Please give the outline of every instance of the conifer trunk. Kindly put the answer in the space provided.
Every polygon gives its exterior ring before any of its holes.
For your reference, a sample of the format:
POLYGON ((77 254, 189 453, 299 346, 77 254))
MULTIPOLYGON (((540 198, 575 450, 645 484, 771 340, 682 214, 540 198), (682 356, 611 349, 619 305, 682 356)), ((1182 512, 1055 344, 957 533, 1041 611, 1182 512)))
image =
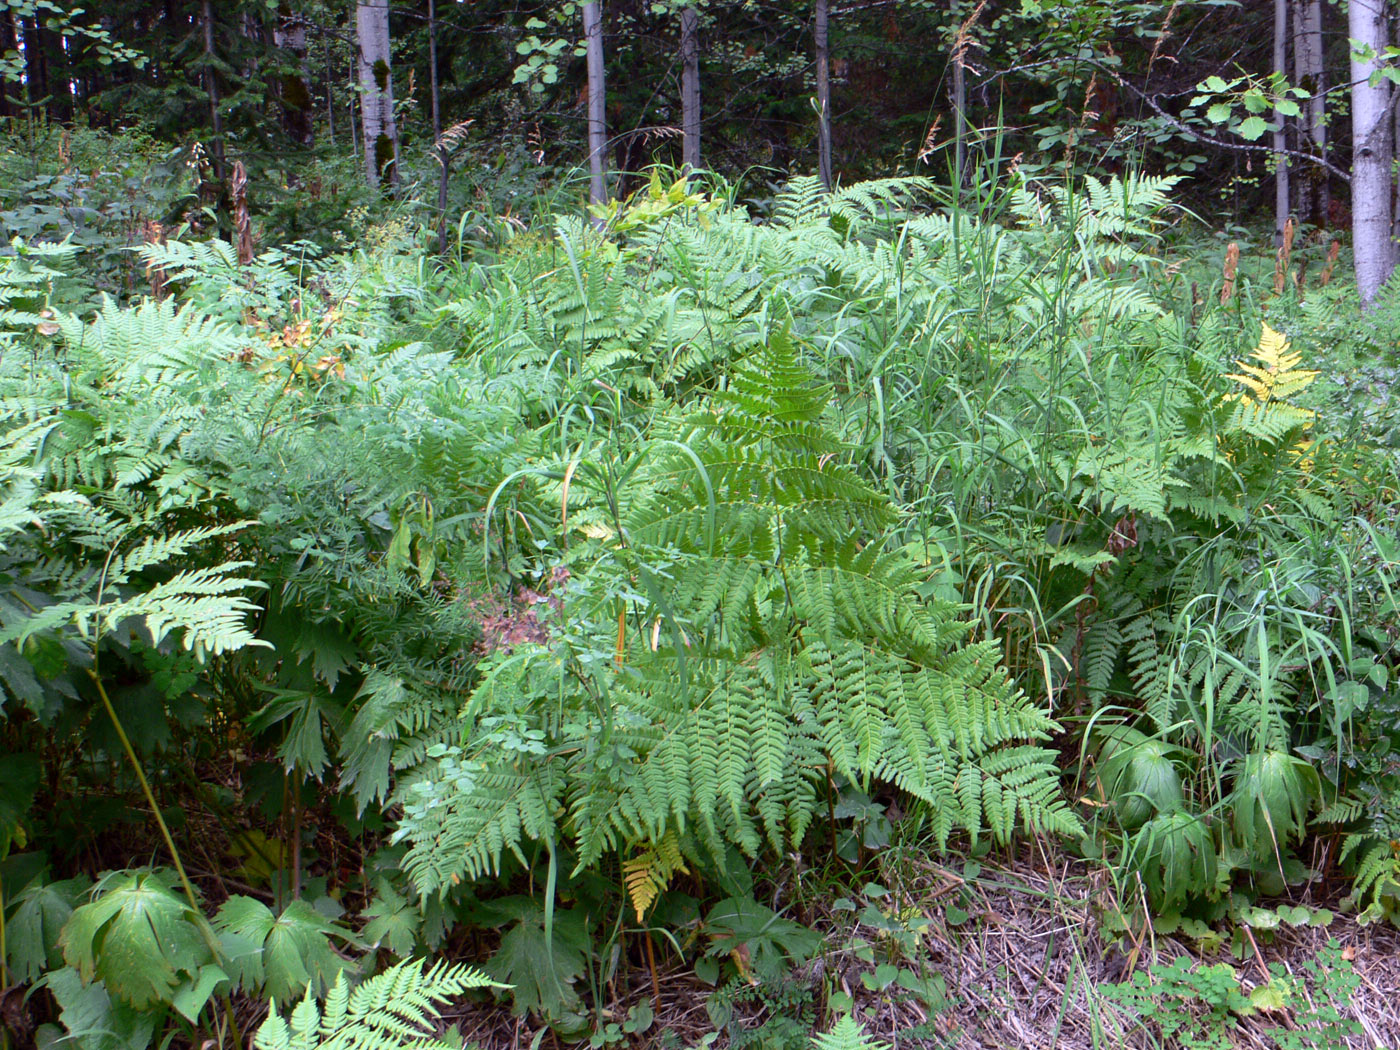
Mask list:
POLYGON ((1388 34, 1384 0, 1348 0, 1348 34, 1354 43, 1350 66, 1352 90, 1352 230, 1356 279, 1363 310, 1368 309, 1393 268, 1391 233, 1391 167, 1393 152, 1389 106, 1391 83, 1381 75, 1373 86, 1370 78, 1381 69, 1388 34))
POLYGON ((681 13, 682 96, 683 163, 687 173, 697 171, 701 167, 700 130, 701 103, 699 77, 698 13, 694 7, 686 7, 681 13))
POLYGON ((308 53, 306 23, 303 17, 293 13, 287 3, 282 3, 279 8, 274 34, 274 43, 280 49, 290 52, 294 57, 295 67, 283 73, 280 79, 280 100, 282 107, 282 122, 284 130, 293 141, 305 147, 314 145, 313 101, 307 65, 308 53))
POLYGON ((205 60, 205 84, 211 120, 211 131, 210 156, 216 181, 222 185, 225 178, 225 153, 219 90, 214 62, 215 52, 214 47, 213 14, 210 0, 202 0, 202 24, 205 60))
POLYGON ((361 116, 368 182, 375 188, 386 182, 391 188, 398 185, 397 165, 399 142, 394 111, 388 0, 361 0, 357 5, 356 20, 359 49, 359 76, 361 87, 361 116))

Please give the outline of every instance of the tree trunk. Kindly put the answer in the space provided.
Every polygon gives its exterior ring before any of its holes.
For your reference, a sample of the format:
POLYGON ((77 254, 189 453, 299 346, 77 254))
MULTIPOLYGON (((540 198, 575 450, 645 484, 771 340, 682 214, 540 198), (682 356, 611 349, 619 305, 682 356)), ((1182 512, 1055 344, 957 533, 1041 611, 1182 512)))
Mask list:
POLYGON ((279 79, 283 129, 294 142, 306 147, 314 145, 313 101, 307 67, 307 45, 306 22, 301 15, 293 13, 286 3, 280 5, 274 34, 274 43, 278 48, 290 52, 294 57, 295 67, 284 71, 279 79))
MULTIPOLYGON (((1276 168, 1275 181, 1275 207, 1276 217, 1275 246, 1282 246, 1284 230, 1291 214, 1290 169, 1285 115, 1279 109, 1275 109, 1274 116, 1277 127, 1273 134, 1274 159, 1276 168)), ((1273 68, 1278 77, 1286 80, 1288 72, 1287 59, 1288 25, 1288 0, 1274 0, 1273 51, 1273 68)))
POLYGON ((442 141, 442 132, 436 36, 437 30, 435 0, 428 0, 428 20, 431 110, 434 140, 434 148, 440 164, 438 195, 438 214, 437 235, 439 255, 446 252, 446 237, 445 216, 448 192, 448 152, 442 141))
POLYGON ((583 4, 583 21, 586 46, 587 76, 587 131, 589 154, 590 181, 589 200, 591 204, 604 204, 607 199, 605 176, 606 122, 606 99, 601 6, 597 0, 583 4))
POLYGON ((1363 310, 1368 309, 1394 267, 1391 238, 1391 167, 1393 148, 1388 107, 1391 85, 1382 75, 1374 87, 1369 80, 1383 68, 1387 34, 1385 0, 1348 0, 1348 34, 1355 46, 1372 52, 1368 58, 1353 51, 1351 58, 1353 163, 1352 168, 1352 227, 1356 280, 1363 310))
MULTIPOLYGON (((1327 145, 1325 121, 1327 80, 1324 66, 1322 28, 1323 0, 1296 0, 1294 11, 1295 26, 1294 37, 1295 82, 1312 96, 1303 103, 1299 148, 1309 152, 1321 159, 1326 157, 1327 145)), ((1330 190, 1327 170, 1316 163, 1305 167, 1299 166, 1300 180, 1296 191, 1298 215, 1302 218, 1320 226, 1328 221, 1330 190)))
POLYGON ((815 11, 814 39, 816 56, 816 82, 818 117, 819 174, 824 187, 830 191, 832 185, 831 131, 830 124, 830 60, 828 40, 829 22, 829 0, 816 0, 815 11))
POLYGON ((214 64, 215 59, 213 17, 211 0, 202 0, 202 23, 205 63, 205 87, 208 100, 211 122, 210 156, 216 181, 222 186, 225 179, 225 151, 217 76, 214 64))
POLYGON ((697 170, 701 167, 700 136, 700 124, 701 106, 699 78, 698 14, 694 7, 686 7, 681 13, 682 98, 683 164, 688 174, 697 170))
POLYGON ((323 35, 323 45, 325 61, 325 77, 328 129, 330 144, 334 148, 336 144, 336 134, 334 108, 334 82, 329 35, 323 35))
POLYGON ((399 141, 394 111, 390 42, 389 0, 358 0, 356 12, 356 22, 359 47, 359 76, 361 87, 361 113, 367 176, 371 186, 378 187, 385 182, 392 188, 398 185, 397 165, 399 141))
POLYGON ((966 83, 964 58, 966 47, 960 23, 961 5, 960 0, 953 0, 952 11, 955 26, 951 57, 952 70, 951 85, 955 148, 954 165, 954 185, 960 191, 965 177, 967 128, 966 113, 966 83))

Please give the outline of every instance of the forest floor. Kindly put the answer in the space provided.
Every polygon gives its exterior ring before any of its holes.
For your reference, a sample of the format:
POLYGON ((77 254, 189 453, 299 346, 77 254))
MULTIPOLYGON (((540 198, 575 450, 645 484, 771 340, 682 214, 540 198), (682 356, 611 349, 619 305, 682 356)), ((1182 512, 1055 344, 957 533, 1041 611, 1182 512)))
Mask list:
MULTIPOLYGON (((1222 1010, 1214 1020, 1202 1000, 1160 999, 1162 1012, 1187 1010, 1204 1021, 1197 1041, 1182 1046, 1258 1048, 1324 1047, 1328 1050, 1392 1050, 1400 1046, 1400 932, 1383 921, 1363 926, 1351 916, 1336 914, 1329 926, 1287 926, 1247 932, 1237 959, 1229 935, 1201 940, 1156 934, 1150 924, 1107 938, 1102 924, 1103 903, 1113 900, 1107 874, 1076 860, 1047 861, 1037 852, 1011 862, 987 863, 974 883, 934 864, 904 886, 904 901, 915 903, 929 920, 919 958, 905 961, 943 979, 947 1004, 933 1015, 913 996, 871 991, 861 977, 872 969, 841 945, 851 918, 832 914, 830 925, 809 917, 812 927, 829 934, 835 947, 793 976, 795 982, 849 993, 868 1035, 895 1047, 977 1050, 984 1048, 1147 1048, 1163 1046, 1156 1024, 1145 1026, 1101 995, 1102 988, 1180 958, 1232 967, 1244 995, 1269 983, 1269 969, 1279 967, 1304 990, 1291 1006, 1242 1015, 1222 1010), (1341 1023, 1356 1023, 1349 1034, 1294 1023, 1299 1010, 1312 1010, 1328 991, 1341 1023), (1355 991, 1341 996, 1318 954, 1330 946, 1349 962, 1356 979, 1355 991), (967 904, 974 899, 962 924, 948 923, 950 895, 967 904)), ((648 1032, 612 1046, 784 1046, 763 1036, 775 1015, 775 1001, 760 995, 736 1008, 718 1037, 706 1003, 716 993, 687 967, 658 965, 659 1001, 646 969, 614 987, 609 1014, 623 1019, 637 1003, 654 1003, 655 1020, 648 1032)), ((446 1019, 484 1050, 556 1046, 554 1038, 498 1006, 465 1004, 446 1019)), ((1334 902, 1300 900, 1315 907, 1334 902)))

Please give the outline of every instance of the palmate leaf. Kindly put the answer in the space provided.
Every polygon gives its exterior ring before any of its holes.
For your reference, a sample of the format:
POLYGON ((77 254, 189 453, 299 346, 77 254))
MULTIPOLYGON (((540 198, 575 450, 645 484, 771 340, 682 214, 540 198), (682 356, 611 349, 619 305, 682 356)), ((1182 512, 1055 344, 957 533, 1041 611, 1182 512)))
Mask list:
POLYGON ((499 919, 513 918, 517 921, 502 936, 499 949, 483 969, 490 977, 513 988, 513 1011, 519 1016, 533 1011, 556 1020, 578 1012, 581 1000, 573 984, 586 972, 586 955, 592 949, 587 917, 581 909, 555 909, 550 937, 546 937, 544 909, 539 903, 524 897, 514 897, 491 902, 482 911, 499 919))
POLYGON ((155 1011, 139 1009, 112 997, 101 981, 86 983, 74 969, 64 967, 49 973, 44 979, 44 985, 52 992, 60 1011, 60 1019, 74 1045, 82 1050, 147 1050, 152 1044, 158 1015, 155 1011))
POLYGON ((278 1003, 284 1005, 310 990, 318 994, 352 964, 334 951, 331 941, 333 937, 351 945, 359 943, 348 930, 325 918, 303 900, 294 900, 277 916, 261 901, 244 896, 231 896, 220 909, 213 924, 220 934, 232 975, 246 988, 261 988, 278 1003))
POLYGON ((74 910, 60 937, 64 959, 88 982, 99 978, 113 996, 140 1010, 171 1001, 178 985, 214 961, 207 941, 199 926, 203 921, 157 872, 140 871, 113 876, 101 885, 97 899, 74 910))
POLYGON ((6 923, 7 965, 13 978, 20 983, 36 980, 45 972, 63 966, 60 938, 63 928, 91 884, 85 876, 57 882, 32 881, 12 903, 15 910, 6 923))

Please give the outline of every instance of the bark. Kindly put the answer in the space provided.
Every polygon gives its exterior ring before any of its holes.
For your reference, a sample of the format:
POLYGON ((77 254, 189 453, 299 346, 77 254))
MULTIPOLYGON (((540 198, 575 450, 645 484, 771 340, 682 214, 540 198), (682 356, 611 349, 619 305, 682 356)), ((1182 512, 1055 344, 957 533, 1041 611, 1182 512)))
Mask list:
POLYGON ((307 147, 314 145, 313 100, 307 66, 307 42, 306 23, 303 17, 292 12, 286 3, 279 8, 273 41, 277 47, 292 54, 294 66, 281 74, 279 87, 283 129, 294 142, 307 147))
POLYGON ((1369 58, 1352 51, 1350 67, 1352 90, 1352 227, 1356 280, 1363 310, 1368 309, 1393 268, 1391 233, 1391 165, 1393 153, 1389 107, 1391 84, 1381 75, 1373 86, 1369 79, 1382 68, 1387 35, 1385 0, 1348 0, 1348 34, 1355 44, 1371 52, 1369 58))
MULTIPOLYGON (((1288 147, 1285 115, 1276 108, 1274 116, 1277 127, 1273 134, 1275 170, 1275 208, 1276 216, 1275 245, 1282 245, 1286 226, 1291 214, 1290 173, 1290 163, 1286 152, 1288 147)), ((1273 68, 1281 79, 1287 79, 1287 54, 1289 11, 1288 0, 1274 0, 1273 51, 1273 68)))
POLYGON ((590 183, 589 198, 591 204, 604 204, 607 199, 605 176, 606 122, 606 91, 604 63, 601 3, 595 0, 583 4, 583 21, 586 46, 587 76, 587 131, 589 154, 590 183))
POLYGON ((960 0, 954 0, 952 7, 953 18, 956 26, 951 58, 952 64, 951 89, 954 124, 955 158, 955 186, 960 190, 963 183, 966 164, 967 139, 965 58, 966 42, 960 23, 961 9, 960 0))
POLYGON ((816 85, 819 122, 818 126, 819 174, 824 187, 830 190, 832 185, 831 133, 830 120, 830 60, 828 39, 829 23, 829 0, 816 0, 815 13, 814 39, 816 56, 816 85))
POLYGON ((204 79, 210 114, 212 136, 209 151, 216 181, 222 185, 225 178, 225 148, 217 73, 213 63, 215 57, 213 19, 211 0, 203 0, 201 14, 205 62, 204 79))
MULTIPOLYGON (((1303 103, 1299 148, 1321 158, 1327 156, 1326 107, 1327 78, 1324 63, 1322 30, 1323 0, 1296 0, 1294 11, 1294 44, 1295 82, 1312 96, 1303 103)), ((1330 189, 1326 169, 1319 165, 1308 165, 1300 169, 1297 189, 1298 215, 1318 225, 1324 225, 1329 215, 1330 189)))
MULTIPOLYGON (((8 53, 19 54, 19 36, 15 20, 17 16, 9 8, 0 8, 0 55, 8 53)), ((10 100, 10 94, 15 86, 0 81, 0 117, 7 117, 16 113, 10 100)))
POLYGON ((336 136, 334 102, 334 81, 331 56, 330 39, 329 35, 323 35, 323 44, 325 63, 325 74, 328 132, 330 143, 333 148, 336 144, 336 136))
POLYGON ((687 7, 681 13, 682 100, 683 164, 687 172, 697 171, 701 166, 700 129, 701 105, 699 78, 698 14, 695 8, 687 7))
POLYGON ((438 250, 441 255, 447 251, 445 217, 448 193, 448 152, 442 141, 442 133, 437 49, 436 42, 437 29, 435 0, 428 0, 428 26, 431 108, 434 140, 434 146, 440 165, 438 195, 438 225, 437 230, 438 250))
POLYGON ((359 76, 361 88, 361 114, 367 177, 371 186, 378 187, 385 183, 392 188, 398 185, 399 138, 394 111, 390 41, 389 0, 359 0, 356 11, 356 21, 359 46, 359 76))

